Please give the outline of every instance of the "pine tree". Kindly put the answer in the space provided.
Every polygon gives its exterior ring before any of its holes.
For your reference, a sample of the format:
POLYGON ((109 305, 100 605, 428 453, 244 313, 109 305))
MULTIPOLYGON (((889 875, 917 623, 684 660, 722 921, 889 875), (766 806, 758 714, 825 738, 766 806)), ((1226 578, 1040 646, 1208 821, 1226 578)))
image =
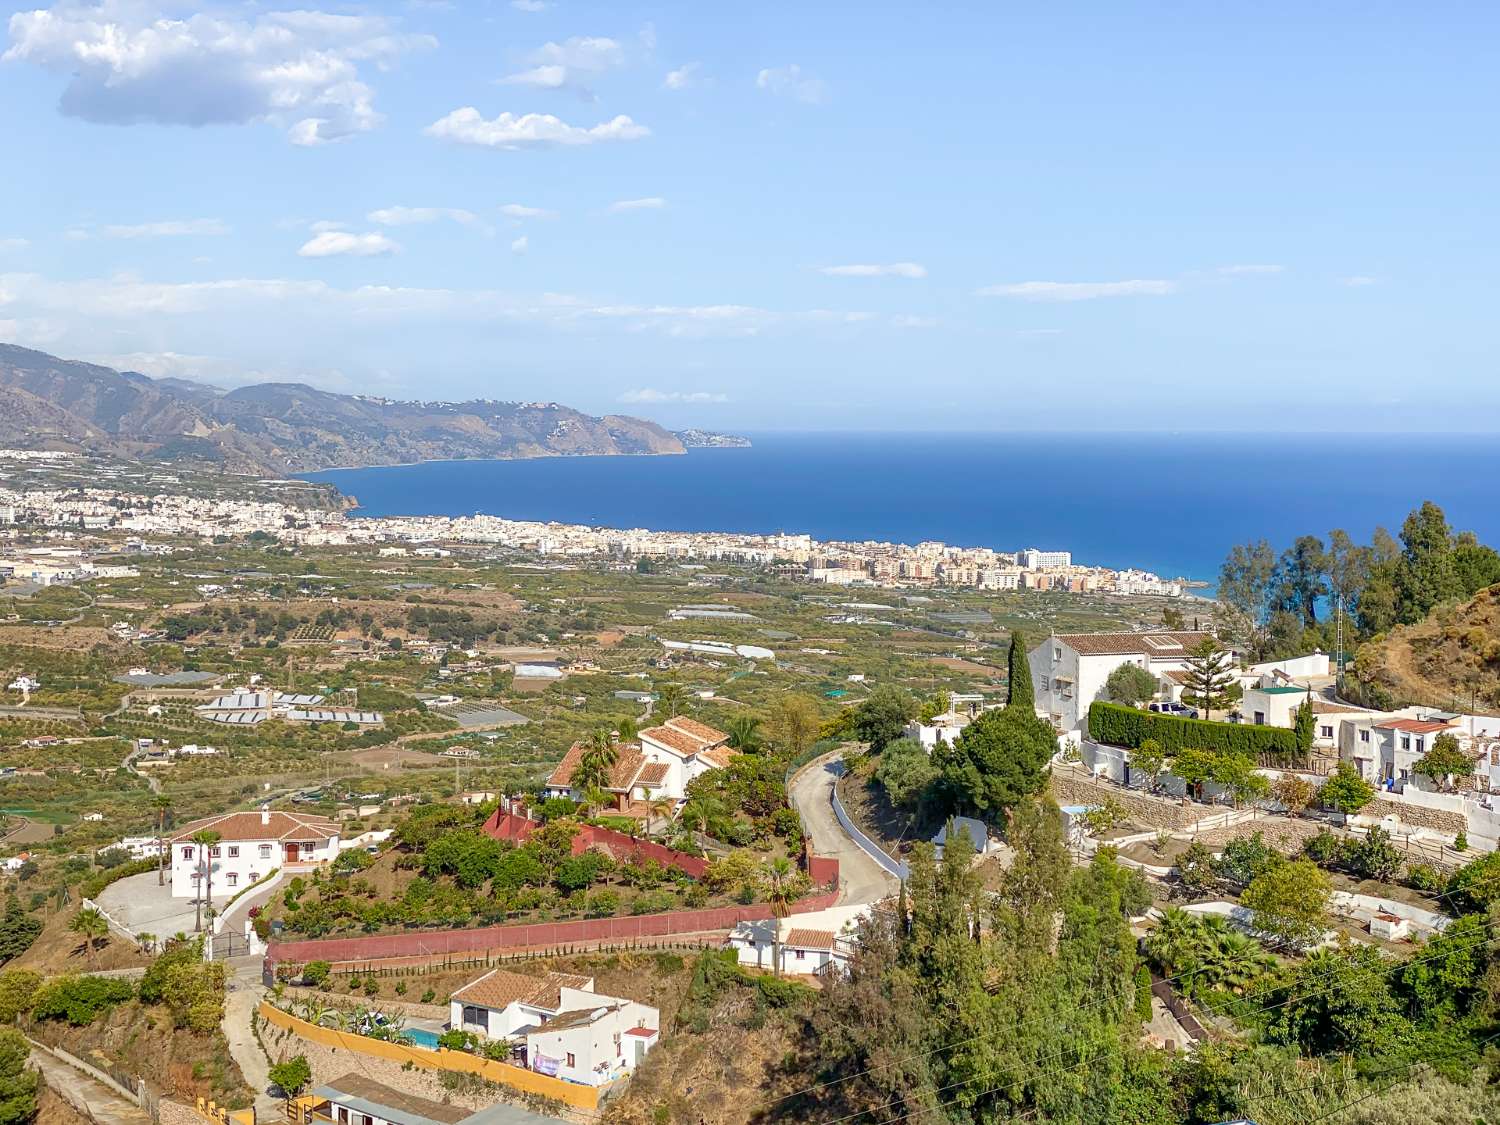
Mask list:
POLYGON ((1182 695, 1183 701, 1200 709, 1203 718, 1211 720, 1213 710, 1226 708, 1230 701, 1228 691, 1235 679, 1231 655, 1220 647, 1215 638, 1207 636, 1188 653, 1184 689, 1182 695))
POLYGON ((1008 678, 1009 690, 1007 707, 1022 709, 1029 715, 1035 715, 1035 697, 1029 665, 1025 635, 1017 630, 1012 632, 1008 663, 1008 678))

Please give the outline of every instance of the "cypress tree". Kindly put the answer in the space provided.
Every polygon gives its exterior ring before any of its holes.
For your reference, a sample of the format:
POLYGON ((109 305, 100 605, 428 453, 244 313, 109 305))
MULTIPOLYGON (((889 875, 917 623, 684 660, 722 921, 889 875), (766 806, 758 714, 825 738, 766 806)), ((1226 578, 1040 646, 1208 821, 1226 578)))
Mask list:
POLYGON ((1008 663, 1008 678, 1009 690, 1007 707, 1021 709, 1028 715, 1035 715, 1035 702, 1025 637, 1021 631, 1012 631, 1008 663))

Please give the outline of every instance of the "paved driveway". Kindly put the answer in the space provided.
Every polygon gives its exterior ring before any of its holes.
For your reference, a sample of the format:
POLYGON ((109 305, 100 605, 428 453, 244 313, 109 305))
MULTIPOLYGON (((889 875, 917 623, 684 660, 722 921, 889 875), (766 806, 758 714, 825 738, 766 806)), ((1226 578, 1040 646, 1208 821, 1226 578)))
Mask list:
MULTIPOLYGON (((98 896, 98 902, 109 914, 135 933, 150 933, 165 939, 179 932, 190 934, 194 932, 195 910, 193 899, 174 899, 171 894, 170 876, 166 885, 158 886, 156 872, 152 871, 119 880, 108 887, 98 896)), ((215 896, 221 907, 227 898, 215 896)))
POLYGON ((831 797, 841 763, 841 752, 835 751, 811 762, 792 778, 789 794, 818 855, 836 857, 840 862, 841 902, 851 904, 872 903, 898 892, 899 882, 866 853, 842 828, 832 810, 831 797))

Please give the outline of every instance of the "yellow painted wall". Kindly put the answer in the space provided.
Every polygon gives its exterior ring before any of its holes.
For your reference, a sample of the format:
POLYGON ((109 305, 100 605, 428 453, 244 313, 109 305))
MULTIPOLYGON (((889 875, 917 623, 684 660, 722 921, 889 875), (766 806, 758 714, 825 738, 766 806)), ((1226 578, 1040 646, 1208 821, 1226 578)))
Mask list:
POLYGON ((435 1051, 383 1041, 319 1026, 297 1018, 263 1001, 259 1008, 261 1018, 274 1026, 290 1030, 299 1037, 324 1045, 426 1068, 474 1073, 487 1080, 561 1101, 571 1106, 592 1110, 598 1107, 599 1091, 594 1088, 564 1081, 519 1067, 469 1054, 440 1048, 435 1051))

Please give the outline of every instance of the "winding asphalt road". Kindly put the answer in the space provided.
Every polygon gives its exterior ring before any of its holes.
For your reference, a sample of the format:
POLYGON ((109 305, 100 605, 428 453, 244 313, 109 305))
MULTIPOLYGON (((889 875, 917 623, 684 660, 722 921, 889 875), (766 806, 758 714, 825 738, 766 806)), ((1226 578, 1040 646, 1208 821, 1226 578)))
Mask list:
POLYGON ((812 761, 793 777, 789 786, 789 797, 797 810, 816 854, 837 858, 840 864, 841 902, 847 904, 873 903, 898 892, 899 881, 866 853, 843 829, 833 811, 831 801, 833 790, 841 769, 841 751, 835 751, 812 761))

